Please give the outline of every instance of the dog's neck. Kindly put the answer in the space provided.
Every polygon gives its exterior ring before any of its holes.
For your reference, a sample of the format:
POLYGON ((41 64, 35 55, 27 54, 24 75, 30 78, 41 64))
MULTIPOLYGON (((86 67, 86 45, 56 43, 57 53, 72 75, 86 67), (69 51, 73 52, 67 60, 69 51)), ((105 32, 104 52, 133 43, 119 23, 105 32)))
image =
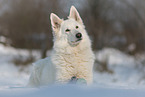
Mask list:
POLYGON ((56 41, 53 48, 55 52, 58 52, 64 54, 72 54, 77 53, 84 52, 88 50, 90 50, 91 46, 90 42, 89 42, 86 44, 83 43, 83 42, 75 46, 71 46, 67 43, 62 42, 61 44, 61 41, 56 41))

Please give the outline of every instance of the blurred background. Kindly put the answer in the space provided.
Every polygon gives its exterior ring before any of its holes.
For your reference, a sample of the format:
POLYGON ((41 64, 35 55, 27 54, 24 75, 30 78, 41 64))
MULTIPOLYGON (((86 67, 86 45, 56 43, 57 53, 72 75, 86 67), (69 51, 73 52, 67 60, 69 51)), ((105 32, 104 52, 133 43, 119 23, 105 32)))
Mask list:
MULTIPOLYGON (((145 51, 145 0, 0 0, 0 52, 1 60, 0 58, 1 65, 6 64, 12 64, 18 66, 22 66, 21 71, 26 67, 36 60, 47 57, 53 46, 52 39, 53 41, 52 33, 49 16, 52 12, 57 14, 61 18, 67 19, 71 5, 74 5, 78 10, 83 20, 86 27, 87 31, 91 38, 92 42, 93 49, 96 54, 96 62, 94 67, 97 72, 97 76, 99 76, 98 73, 106 72, 110 74, 115 74, 115 70, 119 69, 114 69, 114 65, 120 64, 118 68, 122 67, 121 72, 117 73, 122 75, 122 71, 124 74, 124 70, 130 72, 126 74, 125 78, 130 81, 130 75, 134 74, 130 71, 140 72, 136 75, 142 74, 137 83, 144 82, 145 76, 145 72, 144 68, 145 62, 145 55, 144 57, 145 51)), ((117 82, 118 78, 115 77, 111 79, 113 82, 117 82)), ((133 79, 137 77, 133 75, 133 79)))

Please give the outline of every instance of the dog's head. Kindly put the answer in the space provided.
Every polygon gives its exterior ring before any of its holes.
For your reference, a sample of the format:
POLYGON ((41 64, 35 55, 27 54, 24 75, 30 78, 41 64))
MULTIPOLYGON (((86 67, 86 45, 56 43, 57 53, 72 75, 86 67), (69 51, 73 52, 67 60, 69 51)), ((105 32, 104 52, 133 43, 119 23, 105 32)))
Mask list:
POLYGON ((52 13, 51 12, 50 20, 51 18, 51 23, 53 31, 53 34, 55 38, 55 40, 63 40, 67 42, 72 46, 75 46, 79 44, 85 37, 86 32, 84 28, 85 28, 83 24, 83 22, 78 12, 74 6, 72 6, 70 10, 70 13, 68 19, 66 20, 61 19, 56 15, 52 13))

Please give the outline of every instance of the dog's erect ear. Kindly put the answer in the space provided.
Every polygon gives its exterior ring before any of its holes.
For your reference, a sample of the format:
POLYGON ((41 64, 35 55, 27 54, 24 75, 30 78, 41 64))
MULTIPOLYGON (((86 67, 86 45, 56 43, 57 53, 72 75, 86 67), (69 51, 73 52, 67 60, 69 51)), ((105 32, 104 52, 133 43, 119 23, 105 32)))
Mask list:
POLYGON ((74 6, 71 6, 69 17, 69 18, 73 18, 74 19, 80 23, 83 24, 83 22, 77 10, 74 6))
POLYGON ((54 31, 58 30, 60 27, 63 20, 59 18, 56 14, 52 13, 51 13, 50 17, 51 21, 51 24, 54 31))

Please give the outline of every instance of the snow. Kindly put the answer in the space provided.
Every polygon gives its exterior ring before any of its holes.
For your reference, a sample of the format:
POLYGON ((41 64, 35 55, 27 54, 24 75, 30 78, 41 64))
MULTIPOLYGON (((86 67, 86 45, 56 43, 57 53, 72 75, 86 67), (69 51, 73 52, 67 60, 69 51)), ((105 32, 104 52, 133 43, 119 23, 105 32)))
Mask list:
MULTIPOLYGON (((96 52, 96 60, 97 60, 94 67, 98 65, 100 63, 105 62, 110 70, 114 73, 104 72, 94 71, 94 84, 90 86, 84 86, 64 85, 52 85, 44 87, 36 88, 31 88, 25 87, 28 81, 30 73, 31 73, 32 65, 30 65, 24 68, 24 70, 21 70, 21 67, 16 66, 12 61, 14 57, 21 56, 25 57, 29 56, 29 50, 17 49, 8 46, 4 46, 0 44, 0 77, 1 75, 0 82, 0 97, 49 97, 47 96, 55 97, 59 96, 60 97, 82 97, 80 96, 87 97, 91 97, 95 96, 102 97, 145 97, 145 92, 144 94, 145 86, 145 72, 144 68, 145 68, 143 63, 145 59, 145 55, 137 55, 137 57, 128 55, 118 50, 111 48, 105 48, 101 50, 96 52)), ((36 59, 40 58, 39 53, 39 51, 34 51, 31 53, 35 56, 37 56, 36 59)))
POLYGON ((141 63, 136 57, 132 56, 130 56, 115 49, 110 48, 106 48, 96 53, 96 60, 100 62, 106 62, 107 65, 109 69, 113 71, 113 74, 105 73, 95 73, 95 76, 94 76, 96 80, 95 80, 97 83, 101 83, 109 85, 120 86, 128 86, 130 88, 136 87, 140 86, 145 87, 145 82, 144 75, 145 77, 144 68, 144 64, 141 63), (97 80, 98 79, 104 79, 102 80, 97 80))
MULTIPOLYGON (((21 86, 21 87, 26 85, 31 71, 30 71, 32 67, 32 65, 29 65, 25 67, 21 66, 16 66, 13 61, 15 58, 22 57, 24 59, 30 55, 30 52, 27 50, 17 49, 7 46, 3 46, 1 43, 0 46, 0 77, 1 75, 0 82, 0 90, 4 88, 16 86, 21 86)), ((34 51, 33 53, 32 51, 33 56, 37 56, 36 59, 40 58, 39 53, 38 51, 34 51)))
POLYGON ((144 91, 143 89, 121 89, 105 88, 94 87, 88 88, 90 87, 86 87, 72 86, 68 85, 66 86, 51 86, 46 88, 36 89, 16 89, 6 90, 0 91, 0 97, 143 97, 145 96, 144 91))

